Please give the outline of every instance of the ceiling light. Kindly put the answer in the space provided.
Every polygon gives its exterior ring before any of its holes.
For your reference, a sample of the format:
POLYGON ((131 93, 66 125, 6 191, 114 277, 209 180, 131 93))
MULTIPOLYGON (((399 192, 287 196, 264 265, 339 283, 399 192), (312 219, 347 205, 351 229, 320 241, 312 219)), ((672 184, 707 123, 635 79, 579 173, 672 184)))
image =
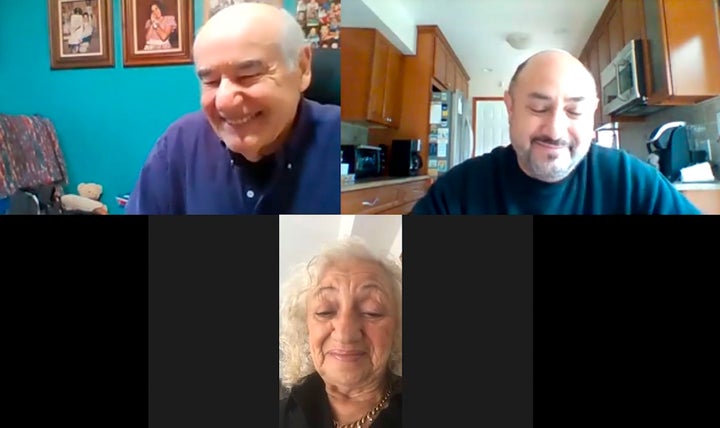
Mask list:
POLYGON ((521 50, 527 49, 530 45, 530 35, 526 33, 511 33, 506 36, 506 40, 512 47, 516 49, 521 50))
POLYGON ((493 69, 489 68, 485 67, 487 68, 483 68, 482 71, 488 73, 493 71, 493 69))

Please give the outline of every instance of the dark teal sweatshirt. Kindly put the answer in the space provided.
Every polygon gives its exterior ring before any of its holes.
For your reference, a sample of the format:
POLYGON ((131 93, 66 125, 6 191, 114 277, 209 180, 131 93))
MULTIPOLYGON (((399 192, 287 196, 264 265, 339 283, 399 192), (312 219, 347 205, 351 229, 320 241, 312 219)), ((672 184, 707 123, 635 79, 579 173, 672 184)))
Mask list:
POLYGON ((519 167, 514 149, 510 146, 496 148, 492 152, 466 161, 442 175, 413 209, 412 214, 443 215, 520 214, 677 214, 700 214, 699 210, 695 207, 656 169, 626 152, 603 147, 593 144, 587 155, 569 176, 557 183, 545 183, 527 176, 519 167))

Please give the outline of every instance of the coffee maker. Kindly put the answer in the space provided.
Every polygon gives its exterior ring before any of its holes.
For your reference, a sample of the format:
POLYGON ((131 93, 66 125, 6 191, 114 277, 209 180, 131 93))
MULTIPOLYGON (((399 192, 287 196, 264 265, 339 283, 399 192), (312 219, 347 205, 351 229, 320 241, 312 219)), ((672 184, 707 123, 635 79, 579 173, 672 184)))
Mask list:
POLYGON ((647 145, 648 153, 658 156, 658 167, 660 172, 672 182, 679 180, 682 169, 692 164, 689 142, 689 134, 686 122, 680 121, 665 123, 652 131, 648 140, 647 145))
POLYGON ((389 176, 401 177, 416 176, 419 172, 423 165, 421 154, 421 139, 399 139, 392 141, 389 163, 389 176))

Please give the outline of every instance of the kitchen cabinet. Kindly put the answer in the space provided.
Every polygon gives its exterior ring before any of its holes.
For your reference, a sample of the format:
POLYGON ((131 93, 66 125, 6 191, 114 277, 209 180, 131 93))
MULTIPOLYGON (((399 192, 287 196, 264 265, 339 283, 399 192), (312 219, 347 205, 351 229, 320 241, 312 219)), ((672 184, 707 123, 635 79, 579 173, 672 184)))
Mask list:
POLYGON ((408 214, 417 201, 425 195, 431 183, 431 178, 424 176, 405 179, 387 180, 347 186, 341 193, 341 214, 408 214))
POLYGON ((397 128, 400 122, 403 66, 404 55, 396 48, 376 29, 348 28, 343 27, 341 65, 341 117, 343 121, 363 124, 369 126, 381 126, 391 128, 397 128))
POLYGON ((433 76, 435 86, 442 90, 458 90, 464 93, 466 98, 468 97, 469 79, 462 65, 442 33, 437 26, 419 26, 418 31, 423 31, 432 35, 433 53, 433 76))
MULTIPOLYGON (((600 73, 630 40, 643 39, 644 45, 645 78, 648 95, 648 104, 656 106, 672 106, 693 104, 720 95, 720 53, 718 7, 718 0, 610 0, 589 38, 580 58, 596 79, 600 94, 600 73)), ((638 119, 618 117, 610 118, 598 112, 596 118, 596 126, 611 120, 625 121, 638 119)))
POLYGON ((650 69, 649 105, 674 105, 693 104, 720 95, 720 43, 718 37, 718 8, 716 0, 644 0, 644 9, 650 69))
POLYGON ((627 45, 632 40, 644 38, 644 26, 645 26, 643 10, 643 0, 624 0, 620 2, 621 5, 620 10, 622 25, 623 45, 627 45))

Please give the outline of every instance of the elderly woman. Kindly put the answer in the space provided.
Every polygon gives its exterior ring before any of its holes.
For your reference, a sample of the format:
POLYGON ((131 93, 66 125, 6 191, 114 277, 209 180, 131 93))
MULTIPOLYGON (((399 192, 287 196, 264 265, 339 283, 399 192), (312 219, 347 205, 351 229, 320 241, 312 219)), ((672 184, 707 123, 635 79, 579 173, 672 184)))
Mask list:
POLYGON ((401 427, 402 311, 401 298, 402 272, 398 262, 374 255, 361 241, 353 238, 339 242, 327 248, 309 263, 298 268, 285 285, 280 311, 280 378, 282 385, 290 391, 288 396, 280 400, 280 428, 366 428, 401 427))

